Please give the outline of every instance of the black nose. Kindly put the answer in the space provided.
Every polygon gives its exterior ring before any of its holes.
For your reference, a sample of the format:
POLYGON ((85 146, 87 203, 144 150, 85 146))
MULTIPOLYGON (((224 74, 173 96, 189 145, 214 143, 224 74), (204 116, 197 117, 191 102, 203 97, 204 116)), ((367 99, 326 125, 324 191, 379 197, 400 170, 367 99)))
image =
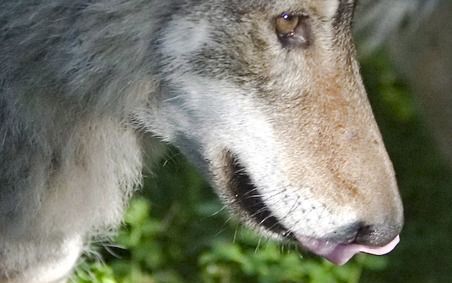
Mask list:
POLYGON ((378 225, 362 225, 358 231, 355 241, 355 243, 364 245, 375 246, 384 246, 391 242, 396 237, 399 235, 402 229, 402 225, 395 225, 382 224, 378 225))
POLYGON ((363 222, 358 222, 341 228, 337 230, 328 238, 333 241, 341 243, 351 243, 369 246, 374 246, 378 247, 387 245, 389 243, 400 234, 402 225, 390 225, 388 224, 370 225, 363 222))

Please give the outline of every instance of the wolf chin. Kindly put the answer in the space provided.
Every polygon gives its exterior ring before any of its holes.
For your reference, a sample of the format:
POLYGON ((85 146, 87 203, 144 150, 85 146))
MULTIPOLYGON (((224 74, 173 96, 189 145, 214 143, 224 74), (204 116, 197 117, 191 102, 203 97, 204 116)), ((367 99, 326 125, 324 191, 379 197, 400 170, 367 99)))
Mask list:
POLYGON ((174 144, 198 167, 232 211, 245 222, 269 236, 293 239, 307 250, 341 265, 358 252, 382 254, 390 251, 397 243, 403 220, 402 206, 392 167, 370 108, 360 76, 351 35, 351 22, 355 4, 352 0, 245 1, 241 0, 176 0, 166 1, 144 0, 80 0, 16 1, 0 1, 0 282, 40 283, 65 282, 90 238, 108 233, 119 224, 128 199, 140 182, 144 151, 152 154, 160 141, 174 144))

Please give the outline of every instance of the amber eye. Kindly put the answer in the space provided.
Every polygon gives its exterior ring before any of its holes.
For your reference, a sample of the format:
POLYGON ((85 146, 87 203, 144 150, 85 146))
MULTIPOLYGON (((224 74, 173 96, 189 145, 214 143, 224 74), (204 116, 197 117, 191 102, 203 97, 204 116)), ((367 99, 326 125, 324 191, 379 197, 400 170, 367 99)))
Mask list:
POLYGON ((276 30, 278 34, 278 36, 283 37, 288 37, 292 36, 295 32, 295 30, 298 26, 300 21, 300 16, 296 15, 292 15, 287 13, 283 13, 283 14, 276 18, 276 30))
POLYGON ((305 47, 309 46, 311 38, 311 31, 310 26, 308 21, 309 17, 304 14, 291 14, 285 12, 278 16, 275 20, 275 27, 278 38, 283 45, 284 46, 297 47, 295 46, 305 47))

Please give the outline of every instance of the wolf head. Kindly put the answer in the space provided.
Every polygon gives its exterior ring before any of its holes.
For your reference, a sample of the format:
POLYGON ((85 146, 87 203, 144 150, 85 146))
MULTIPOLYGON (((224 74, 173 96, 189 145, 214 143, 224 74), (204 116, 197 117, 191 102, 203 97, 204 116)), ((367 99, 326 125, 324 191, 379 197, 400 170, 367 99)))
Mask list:
POLYGON ((377 254, 387 253, 395 246, 403 223, 403 210, 393 170, 368 102, 355 57, 355 51, 351 36, 351 22, 355 6, 354 0, 243 1, 229 0, 203 2, 186 9, 173 9, 172 13, 164 16, 154 43, 155 53, 153 75, 158 83, 158 95, 152 94, 149 105, 138 111, 135 116, 148 130, 180 148, 186 155, 208 178, 227 204, 246 222, 270 235, 296 239, 305 248, 338 264, 345 263, 354 254, 360 251, 377 254))

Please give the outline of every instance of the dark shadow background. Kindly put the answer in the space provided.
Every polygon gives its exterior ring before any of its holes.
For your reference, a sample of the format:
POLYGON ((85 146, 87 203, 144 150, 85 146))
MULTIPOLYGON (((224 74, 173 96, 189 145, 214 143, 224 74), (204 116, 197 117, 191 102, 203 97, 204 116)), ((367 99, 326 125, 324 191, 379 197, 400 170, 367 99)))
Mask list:
MULTIPOLYGON (((385 271, 380 273, 365 272, 361 282, 449 282, 452 277, 452 211, 452 174, 446 162, 446 158, 439 150, 426 121, 422 102, 411 95, 411 90, 400 78, 392 66, 384 64, 388 61, 388 54, 377 55, 363 62, 363 74, 376 117, 385 139, 387 148, 394 164, 400 189, 404 203, 406 223, 402 236, 401 244, 390 257, 390 263, 385 271)), ((444 107, 452 107, 452 105, 444 105, 444 107)))

